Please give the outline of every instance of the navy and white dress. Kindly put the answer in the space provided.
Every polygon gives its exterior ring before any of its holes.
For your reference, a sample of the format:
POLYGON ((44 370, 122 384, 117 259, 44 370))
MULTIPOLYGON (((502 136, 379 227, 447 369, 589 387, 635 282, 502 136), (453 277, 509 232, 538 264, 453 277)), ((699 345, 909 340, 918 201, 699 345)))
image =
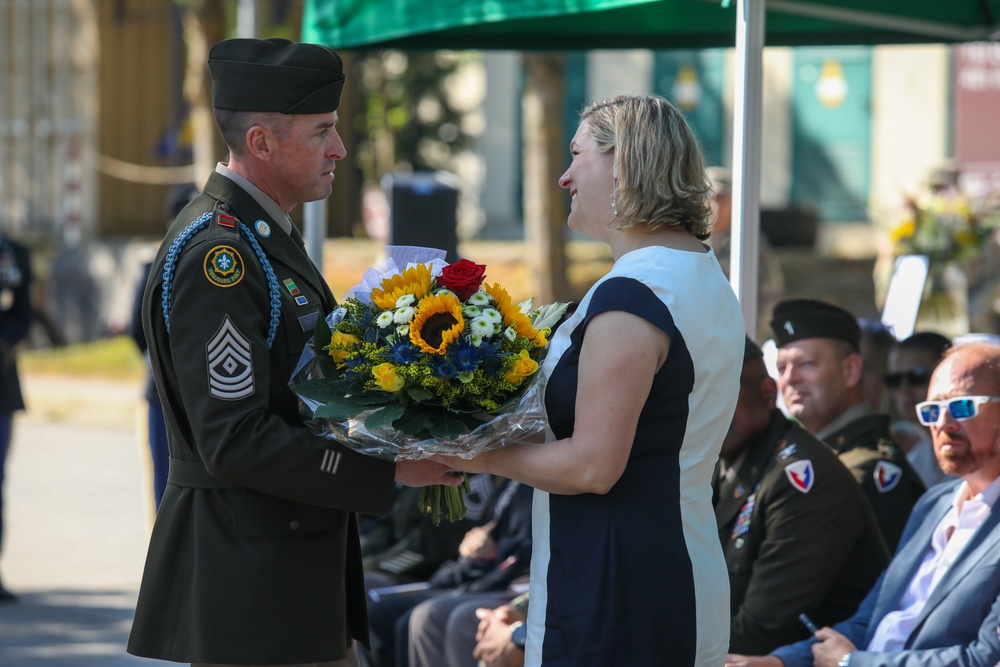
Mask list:
MULTIPOLYGON (((573 435, 579 356, 586 327, 593 317, 606 311, 625 311, 643 318, 665 331, 671 340, 667 359, 656 376, 642 411, 629 460, 620 480, 607 494, 558 495, 535 490, 533 510, 533 538, 526 666, 575 667, 622 665, 649 667, 722 666, 727 651, 730 621, 728 576, 712 507, 711 478, 736 405, 743 358, 745 332, 741 308, 713 253, 686 252, 657 246, 630 251, 586 295, 573 315, 556 331, 542 370, 548 377, 545 399, 552 436, 558 440, 573 435)), ((617 390, 610 382, 607 393, 617 390)))

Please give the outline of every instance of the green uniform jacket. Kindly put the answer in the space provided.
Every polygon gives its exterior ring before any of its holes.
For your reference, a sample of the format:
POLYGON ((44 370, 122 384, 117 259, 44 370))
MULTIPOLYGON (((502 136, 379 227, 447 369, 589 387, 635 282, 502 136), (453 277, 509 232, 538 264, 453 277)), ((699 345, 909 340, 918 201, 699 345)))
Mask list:
POLYGON ((889 427, 891 418, 883 414, 870 414, 855 420, 823 440, 837 452, 840 459, 851 472, 867 496, 886 543, 891 552, 895 550, 914 504, 927 488, 891 438, 889 427))
POLYGON ((301 423, 298 400, 287 384, 317 321, 336 306, 328 287, 306 254, 297 230, 290 236, 237 184, 216 172, 170 229, 156 258, 143 299, 143 324, 148 340, 153 371, 166 418, 171 460, 169 481, 153 529, 128 648, 131 654, 182 662, 265 664, 328 661, 342 658, 353 639, 369 642, 356 512, 384 514, 392 501, 394 464, 358 454, 335 442, 315 435, 301 423), (180 253, 170 250, 187 238, 180 253), (191 221, 205 224, 192 233, 191 221))
POLYGON ((769 429, 748 451, 734 478, 714 481, 717 522, 729 572, 731 589, 731 652, 761 656, 782 645, 807 638, 810 634, 797 616, 804 612, 821 627, 850 617, 888 563, 889 555, 867 500, 850 473, 827 445, 775 410, 769 429))

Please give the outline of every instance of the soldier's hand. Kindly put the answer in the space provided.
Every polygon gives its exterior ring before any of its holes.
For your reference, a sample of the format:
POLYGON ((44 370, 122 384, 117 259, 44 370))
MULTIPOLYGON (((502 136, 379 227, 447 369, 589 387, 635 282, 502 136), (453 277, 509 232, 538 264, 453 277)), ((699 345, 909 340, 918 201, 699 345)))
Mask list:
POLYGON ((395 474, 395 481, 406 486, 417 487, 421 486, 438 485, 457 486, 462 484, 463 477, 452 469, 440 463, 426 459, 414 461, 400 461, 396 463, 395 474))

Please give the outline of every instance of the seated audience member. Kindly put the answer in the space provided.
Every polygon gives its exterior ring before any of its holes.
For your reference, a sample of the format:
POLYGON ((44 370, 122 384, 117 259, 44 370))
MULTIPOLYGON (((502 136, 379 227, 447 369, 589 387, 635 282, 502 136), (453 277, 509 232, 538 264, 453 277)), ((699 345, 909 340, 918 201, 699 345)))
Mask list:
POLYGON ((533 489, 517 482, 504 480, 504 485, 492 504, 491 521, 468 531, 459 548, 458 558, 442 564, 428 580, 429 588, 368 599, 368 607, 372 646, 371 662, 377 667, 405 666, 408 661, 409 629, 410 615, 418 604, 436 597, 489 593, 503 593, 516 578, 527 574, 531 556, 531 506, 533 489))
POLYGON ((725 663, 731 667, 829 667, 994 666, 1000 661, 1000 638, 997 631, 1000 614, 1000 470, 1000 347, 986 344, 969 344, 951 348, 932 374, 926 402, 919 404, 922 422, 929 426, 941 469, 960 478, 934 486, 917 502, 891 563, 852 617, 831 627, 820 628, 813 638, 774 650, 769 656, 755 657, 731 654, 725 663))
POLYGON ((937 332, 918 332, 894 345, 890 352, 886 380, 892 403, 894 420, 891 426, 893 436, 914 469, 928 487, 951 478, 942 472, 935 456, 928 429, 919 422, 916 411, 916 404, 926 399, 929 380, 932 372, 951 343, 948 338, 937 332))
POLYGON ((513 632, 512 624, 526 619, 528 594, 524 593, 515 598, 512 592, 476 595, 470 594, 456 598, 452 596, 440 596, 421 603, 414 609, 410 619, 409 667, 476 667, 481 664, 490 667, 514 667, 523 664, 526 627, 517 633, 513 632), (488 638, 482 638, 486 625, 494 622, 488 638))
POLYGON ((890 407, 885 378, 890 349, 896 340, 892 333, 879 321, 859 317, 860 341, 860 352, 862 359, 862 372, 861 385, 864 399, 877 413, 888 413, 890 407))
POLYGON ((810 298, 781 301, 775 308, 771 322, 777 353, 778 386, 790 416, 796 419, 811 433, 833 448, 865 492, 890 551, 894 550, 912 507, 925 487, 889 435, 889 415, 874 412, 864 399, 861 383, 863 365, 860 350, 860 329, 855 316, 835 305, 810 298))
POLYGON ((830 625, 851 616, 889 561, 889 554, 867 499, 850 472, 827 445, 784 416, 776 407, 777 388, 774 379, 768 375, 760 348, 747 339, 737 407, 722 448, 719 473, 713 483, 716 517, 729 572, 731 591, 731 652, 761 655, 787 643, 810 636, 798 617, 804 612, 818 624, 830 625))
POLYGON ((464 537, 468 531, 485 520, 487 507, 494 493, 494 486, 499 486, 504 480, 495 480, 491 475, 469 475, 470 490, 465 499, 467 511, 463 519, 455 522, 443 521, 436 526, 432 517, 420 508, 419 500, 424 488, 397 486, 390 512, 382 517, 373 518, 369 529, 361 539, 361 550, 365 574, 366 588, 381 587, 427 580, 446 561, 454 557, 464 537))

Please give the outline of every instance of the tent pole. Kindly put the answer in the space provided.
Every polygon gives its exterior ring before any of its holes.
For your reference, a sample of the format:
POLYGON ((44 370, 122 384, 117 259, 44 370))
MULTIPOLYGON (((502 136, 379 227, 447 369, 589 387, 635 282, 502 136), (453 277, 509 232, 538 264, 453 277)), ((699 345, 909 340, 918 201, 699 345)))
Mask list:
POLYGON ((737 5, 735 90, 733 145, 733 202, 731 233, 730 281, 740 301, 748 334, 755 338, 757 329, 758 273, 760 210, 761 129, 762 97, 762 67, 765 19, 765 0, 739 0, 737 5))

